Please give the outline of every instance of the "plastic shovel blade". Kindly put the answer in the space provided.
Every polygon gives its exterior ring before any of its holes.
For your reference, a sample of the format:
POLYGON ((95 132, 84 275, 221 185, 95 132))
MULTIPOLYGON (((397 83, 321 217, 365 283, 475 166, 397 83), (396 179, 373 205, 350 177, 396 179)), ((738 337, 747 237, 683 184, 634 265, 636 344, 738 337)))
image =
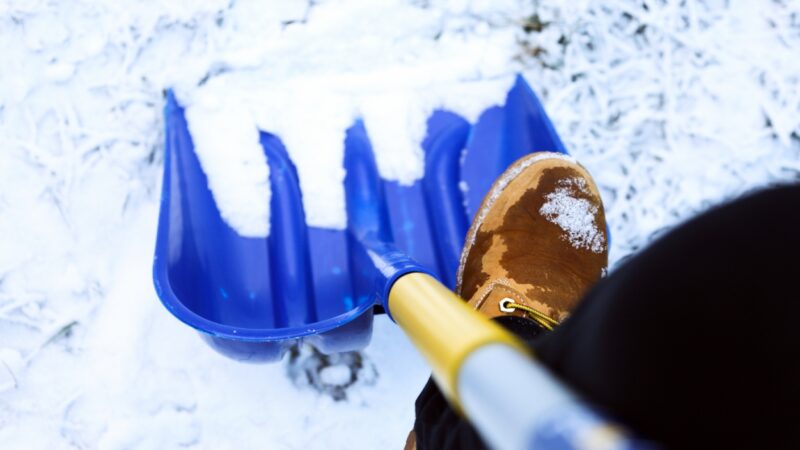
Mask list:
POLYGON ((436 111, 428 120, 427 136, 422 145, 425 156, 425 177, 407 186, 383 179, 379 175, 368 131, 360 120, 346 132, 344 162, 348 225, 346 230, 325 229, 307 226, 296 170, 281 139, 264 131, 260 140, 269 164, 272 193, 270 235, 265 238, 242 237, 222 219, 195 151, 182 108, 170 92, 165 105, 165 168, 154 267, 155 287, 164 306, 180 320, 198 330, 212 347, 231 358, 256 362, 277 360, 292 345, 304 339, 327 353, 363 349, 370 341, 374 308, 384 301, 389 274, 415 267, 435 276, 452 289, 468 224, 494 179, 520 156, 535 150, 565 151, 537 98, 520 76, 509 93, 505 106, 487 109, 474 126, 452 112, 436 111))
POLYGON ((269 162, 272 191, 271 233, 268 238, 243 237, 224 222, 208 187, 207 179, 196 156, 183 111, 170 93, 165 106, 165 169, 154 268, 155 287, 162 303, 180 320, 200 331, 212 347, 232 358, 254 362, 278 360, 289 347, 305 337, 312 337, 317 346, 328 352, 353 350, 366 346, 371 335, 373 299, 358 299, 353 294, 349 270, 346 231, 306 227, 296 171, 282 143, 273 135, 262 133, 261 142, 269 162))

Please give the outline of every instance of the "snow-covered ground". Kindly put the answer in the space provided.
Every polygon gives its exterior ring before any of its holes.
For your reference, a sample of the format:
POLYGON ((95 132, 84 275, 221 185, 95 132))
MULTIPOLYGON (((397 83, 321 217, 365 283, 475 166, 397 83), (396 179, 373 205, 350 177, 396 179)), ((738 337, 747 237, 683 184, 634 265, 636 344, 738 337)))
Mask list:
MULTIPOLYGON (((432 104, 415 103, 413 94, 439 95, 437 105, 464 98, 464 112, 494 99, 498 81, 521 71, 542 97, 568 148, 595 176, 603 192, 613 236, 612 260, 620 261, 675 224, 710 205, 762 185, 800 180, 800 2, 793 0, 574 0, 470 0, 313 0, 146 2, 129 0, 60 2, 0 0, 0 207, 0 447, 12 449, 102 448, 107 449, 221 448, 283 449, 400 448, 412 421, 414 396, 427 378, 427 369, 396 327, 383 318, 377 319, 372 344, 360 355, 343 355, 343 362, 360 368, 360 381, 344 391, 317 392, 296 374, 319 363, 306 349, 291 363, 244 365, 219 356, 161 306, 152 287, 151 270, 163 154, 161 124, 162 90, 171 86, 189 103, 208 87, 223 86, 236 92, 254 71, 272 93, 272 110, 236 112, 285 135, 300 169, 323 177, 318 185, 307 175, 302 188, 318 199, 308 219, 337 226, 336 191, 320 187, 340 179, 340 127, 361 114, 385 150, 379 160, 382 175, 400 180, 415 176, 419 121, 432 104), (461 84, 475 87, 451 98, 442 92, 461 84), (296 132, 301 122, 318 133, 296 132)), ((342 366, 332 365, 319 378, 333 385, 342 377, 342 366)))

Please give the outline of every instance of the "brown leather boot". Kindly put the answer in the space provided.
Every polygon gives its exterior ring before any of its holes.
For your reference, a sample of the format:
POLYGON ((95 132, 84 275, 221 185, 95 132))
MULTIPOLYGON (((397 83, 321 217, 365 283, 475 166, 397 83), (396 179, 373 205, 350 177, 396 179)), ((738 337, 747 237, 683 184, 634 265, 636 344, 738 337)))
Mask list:
POLYGON ((589 173, 571 158, 562 154, 541 152, 529 155, 517 161, 495 182, 482 204, 468 232, 459 267, 457 293, 477 309, 490 317, 507 314, 530 317, 548 329, 566 318, 589 287, 601 278, 608 260, 606 223, 600 195, 589 173))
MULTIPOLYGON (((571 158, 562 154, 542 152, 529 155, 517 161, 500 176, 485 198, 468 232, 457 275, 458 283, 456 292, 478 310, 491 318, 503 315, 514 315, 530 318, 546 329, 551 329, 569 315, 587 289, 602 277, 608 261, 606 222, 600 195, 589 173, 571 158)), ((409 433, 404 450, 416 450, 416 437, 413 430, 409 433)))
POLYGON ((416 442, 416 437, 415 433, 412 428, 407 437, 406 443, 405 444, 403 450, 415 450, 417 449, 416 442))

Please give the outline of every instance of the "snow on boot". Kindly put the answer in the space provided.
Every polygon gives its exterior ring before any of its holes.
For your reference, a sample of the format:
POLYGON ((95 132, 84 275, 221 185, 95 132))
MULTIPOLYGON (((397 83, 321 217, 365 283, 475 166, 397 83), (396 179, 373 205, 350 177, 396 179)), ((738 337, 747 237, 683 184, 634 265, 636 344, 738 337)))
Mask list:
POLYGON ((597 188, 589 173, 570 157, 561 154, 541 152, 529 155, 519 160, 506 170, 494 184, 485 198, 468 232, 459 267, 457 293, 486 316, 513 315, 531 318, 548 330, 567 317, 588 288, 601 278, 608 261, 607 235, 603 205, 597 188))

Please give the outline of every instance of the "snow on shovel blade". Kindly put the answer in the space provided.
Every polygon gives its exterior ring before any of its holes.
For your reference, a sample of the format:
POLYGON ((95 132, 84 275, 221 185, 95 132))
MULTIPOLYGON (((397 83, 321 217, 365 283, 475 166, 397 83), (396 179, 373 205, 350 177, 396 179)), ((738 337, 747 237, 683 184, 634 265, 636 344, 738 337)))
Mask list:
POLYGON ((382 179, 377 172, 367 130, 359 120, 347 132, 345 142, 346 193, 348 230, 333 230, 307 226, 296 170, 281 140, 263 131, 260 138, 270 169, 271 197, 270 234, 267 238, 242 237, 222 219, 196 155, 183 110, 170 92, 165 105, 165 150, 164 179, 154 265, 155 288, 163 304, 175 317, 196 329, 213 348, 234 359, 255 362, 277 361, 289 347, 303 339, 326 353, 363 349, 371 338, 374 306, 382 304, 381 293, 374 285, 377 270, 361 245, 366 240, 385 242, 415 260, 452 288, 468 223, 494 179, 516 159, 533 150, 566 151, 532 91, 520 76, 508 96, 505 106, 487 109, 474 127, 455 113, 436 111, 429 119, 425 142, 425 176, 410 186, 382 179))

